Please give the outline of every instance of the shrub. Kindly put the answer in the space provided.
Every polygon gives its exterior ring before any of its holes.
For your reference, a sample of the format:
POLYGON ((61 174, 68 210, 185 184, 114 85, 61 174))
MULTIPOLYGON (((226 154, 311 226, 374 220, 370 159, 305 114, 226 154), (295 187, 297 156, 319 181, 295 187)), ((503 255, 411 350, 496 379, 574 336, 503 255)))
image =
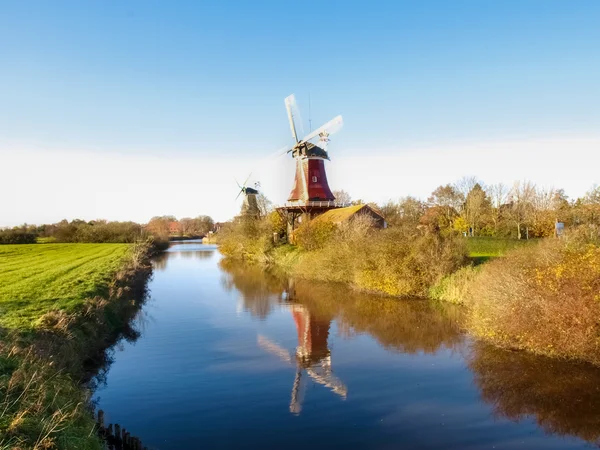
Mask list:
POLYGON ((467 291, 479 271, 480 266, 469 266, 464 267, 440 280, 440 282, 435 285, 430 289, 429 294, 431 298, 457 304, 464 304, 467 297, 467 291))
POLYGON ((333 235, 337 226, 331 222, 327 221, 308 221, 298 228, 294 234, 295 242, 301 250, 315 250, 323 248, 333 235))
POLYGON ((29 244, 36 243, 36 235, 33 233, 26 232, 14 230, 0 230, 0 244, 29 244))
POLYGON ((245 260, 253 262, 265 262, 268 258, 267 253, 274 247, 273 238, 273 229, 270 221, 266 219, 247 216, 242 216, 224 225, 218 235, 219 249, 223 255, 234 259, 245 260))
POLYGON ((339 228, 323 248, 303 255, 294 272, 300 276, 328 281, 349 282, 359 289, 397 296, 408 297, 412 296, 425 297, 430 287, 438 282, 445 276, 455 271, 466 262, 466 251, 463 239, 430 232, 422 232, 412 227, 398 227, 391 229, 378 231, 372 230, 362 220, 352 222, 339 228))
POLYGON ((538 245, 512 251, 507 256, 484 265, 467 290, 467 300, 471 306, 467 321, 467 328, 476 336, 504 346, 525 349, 541 354, 580 359, 600 364, 600 323, 600 250, 598 243, 584 233, 577 233, 564 239, 545 240, 538 245))

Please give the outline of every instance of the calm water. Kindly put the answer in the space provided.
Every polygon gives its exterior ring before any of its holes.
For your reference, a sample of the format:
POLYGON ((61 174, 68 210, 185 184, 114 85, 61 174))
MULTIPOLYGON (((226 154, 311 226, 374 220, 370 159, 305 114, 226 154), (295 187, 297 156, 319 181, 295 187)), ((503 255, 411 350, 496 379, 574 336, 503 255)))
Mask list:
POLYGON ((457 330, 458 310, 421 301, 399 301, 359 295, 343 288, 277 279, 254 268, 223 265, 214 247, 188 242, 173 245, 167 253, 155 262, 155 273, 150 285, 151 297, 142 310, 136 324, 142 335, 136 342, 122 342, 113 351, 114 362, 96 393, 99 406, 107 412, 107 421, 120 423, 154 449, 228 448, 350 448, 565 449, 594 447, 600 435, 600 371, 581 365, 558 363, 513 352, 506 352, 470 342, 457 330))

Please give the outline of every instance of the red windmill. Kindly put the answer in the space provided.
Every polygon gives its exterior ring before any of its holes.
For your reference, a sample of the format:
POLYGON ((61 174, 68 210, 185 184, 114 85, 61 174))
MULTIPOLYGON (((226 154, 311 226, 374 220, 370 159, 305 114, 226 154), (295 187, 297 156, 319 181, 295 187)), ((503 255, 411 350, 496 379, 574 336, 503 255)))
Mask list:
POLYGON ((294 183, 287 202, 280 210, 286 212, 292 228, 297 217, 308 213, 309 219, 329 209, 343 207, 348 205, 337 202, 329 186, 325 169, 325 160, 329 160, 327 146, 330 140, 329 136, 339 130, 343 125, 343 120, 340 114, 302 139, 298 139, 295 121, 295 112, 298 116, 298 111, 294 94, 284 99, 291 130, 295 143, 291 148, 286 147, 281 152, 290 153, 296 162, 296 166, 294 183), (314 144, 309 141, 319 137, 318 144, 314 144))

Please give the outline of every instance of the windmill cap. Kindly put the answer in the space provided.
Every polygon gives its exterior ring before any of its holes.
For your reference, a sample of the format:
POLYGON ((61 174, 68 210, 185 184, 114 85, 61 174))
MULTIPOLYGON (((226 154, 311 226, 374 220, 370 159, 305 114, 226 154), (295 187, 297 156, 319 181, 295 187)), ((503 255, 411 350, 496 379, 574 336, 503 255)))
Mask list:
POLYGON ((329 160, 329 156, 326 150, 316 145, 309 142, 304 142, 293 150, 296 152, 300 152, 301 156, 312 157, 317 157, 329 160))

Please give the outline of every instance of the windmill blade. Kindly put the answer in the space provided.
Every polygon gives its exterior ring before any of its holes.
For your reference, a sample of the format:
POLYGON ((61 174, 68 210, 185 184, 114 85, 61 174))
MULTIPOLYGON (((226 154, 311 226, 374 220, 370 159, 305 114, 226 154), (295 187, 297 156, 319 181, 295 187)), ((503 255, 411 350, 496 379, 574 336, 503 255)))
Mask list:
POLYGON ((283 362, 291 363, 292 359, 290 353, 285 349, 270 340, 262 335, 257 335, 257 343, 259 347, 272 354, 280 358, 283 362))
POLYGON ((260 160, 263 161, 268 161, 276 159, 290 151, 293 147, 289 145, 287 145, 274 152, 268 156, 260 160))
POLYGON ((343 125, 343 119, 341 115, 339 115, 334 118, 302 139, 301 141, 304 142, 308 141, 316 137, 321 133, 325 131, 330 135, 338 131, 343 125))
POLYGON ((292 105, 295 104, 295 98, 294 94, 289 95, 291 96, 286 97, 284 101, 287 112, 291 130, 292 134, 292 137, 296 140, 294 141, 298 142, 297 134, 295 126, 293 113, 292 109, 292 105))
POLYGON ((239 198, 242 193, 243 191, 244 193, 244 189, 242 186, 238 194, 235 199, 236 201, 239 198))
POLYGON ((251 171, 247 178, 243 184, 243 187, 246 187, 249 180, 252 175, 252 173, 251 171))
POLYGON ((316 382, 330 389, 330 390, 344 399, 347 397, 348 390, 344 383, 331 372, 331 370, 320 370, 316 367, 311 367, 306 370, 308 375, 316 382))
POLYGON ((292 414, 299 415, 302 409, 302 405, 304 397, 305 387, 305 378, 302 377, 302 373, 301 369, 298 365, 297 368, 295 378, 292 387, 291 398, 289 408, 292 414))
POLYGON ((296 130, 297 134, 304 135, 305 133, 303 124, 304 124, 298 105, 296 101, 295 95, 288 96, 289 101, 288 102, 294 119, 294 123, 296 130))

